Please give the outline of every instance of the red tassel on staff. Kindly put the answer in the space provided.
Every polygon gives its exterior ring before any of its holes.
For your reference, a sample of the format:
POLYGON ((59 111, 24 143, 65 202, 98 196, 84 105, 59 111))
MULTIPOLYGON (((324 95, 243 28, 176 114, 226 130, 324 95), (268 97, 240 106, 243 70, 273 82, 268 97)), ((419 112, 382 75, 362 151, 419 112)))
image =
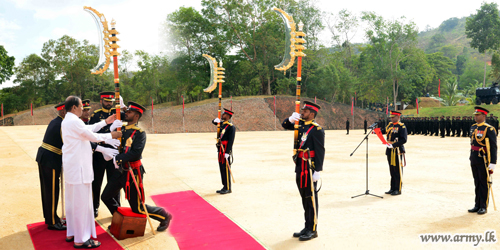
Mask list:
POLYGON ((440 80, 439 78, 438 91, 438 97, 440 97, 440 80))

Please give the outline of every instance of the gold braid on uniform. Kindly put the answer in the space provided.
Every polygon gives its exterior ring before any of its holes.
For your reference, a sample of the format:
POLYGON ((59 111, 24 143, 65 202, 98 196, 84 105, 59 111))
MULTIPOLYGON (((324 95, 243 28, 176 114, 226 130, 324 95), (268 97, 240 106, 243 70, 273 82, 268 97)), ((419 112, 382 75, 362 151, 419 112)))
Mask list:
MULTIPOLYGON (((391 151, 391 161, 390 165, 392 166, 396 166, 396 157, 397 153, 396 152, 396 148, 392 148, 391 151)), ((392 135, 394 126, 389 126, 393 123, 390 124, 386 126, 387 137, 388 141, 391 137, 391 133, 392 135)))

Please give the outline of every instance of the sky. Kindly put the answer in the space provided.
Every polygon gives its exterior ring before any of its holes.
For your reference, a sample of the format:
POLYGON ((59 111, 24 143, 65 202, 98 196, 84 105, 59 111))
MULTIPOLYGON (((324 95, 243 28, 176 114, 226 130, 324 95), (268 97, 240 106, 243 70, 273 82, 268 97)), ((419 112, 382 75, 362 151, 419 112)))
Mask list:
MULTIPOLYGON (((194 8, 201 12, 201 0, 112 0, 19 0, 0 0, 0 44, 4 46, 10 56, 15 56, 16 66, 27 56, 33 53, 40 54, 44 43, 51 39, 57 40, 64 35, 68 35, 80 40, 86 39, 95 44, 98 44, 97 28, 90 14, 83 10, 83 6, 89 6, 104 14, 109 23, 114 18, 116 22, 116 29, 120 32, 119 36, 121 50, 125 49, 129 51, 143 50, 156 55, 163 47, 159 38, 159 30, 168 14, 174 12, 182 6, 194 8)), ((480 7, 483 0, 472 0, 462 1, 440 0, 399 1, 391 0, 357 0, 349 1, 315 0, 322 11, 336 13, 345 8, 355 14, 359 14, 363 11, 372 11, 388 19, 396 19, 403 16, 416 23, 421 32, 428 25, 433 28, 438 27, 443 21, 453 17, 464 17, 475 13, 480 7)), ((325 44, 330 44, 328 31, 324 30, 320 35, 321 41, 325 44)), ((363 42, 363 29, 358 32, 354 42, 363 42)), ((3 83, 0 88, 12 86, 13 75, 10 81, 3 83)))

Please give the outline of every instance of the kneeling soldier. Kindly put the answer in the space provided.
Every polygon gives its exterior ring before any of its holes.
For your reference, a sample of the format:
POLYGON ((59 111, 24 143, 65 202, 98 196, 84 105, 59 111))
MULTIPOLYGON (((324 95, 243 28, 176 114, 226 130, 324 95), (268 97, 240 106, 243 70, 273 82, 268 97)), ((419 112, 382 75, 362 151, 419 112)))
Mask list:
POLYGON ((112 214, 117 210, 120 205, 116 198, 122 187, 125 191, 125 194, 133 213, 146 214, 145 210, 146 208, 150 217, 160 222, 157 231, 165 231, 168 227, 172 216, 164 208, 147 205, 142 205, 145 201, 143 182, 142 180, 145 170, 141 162, 142 157, 142 153, 146 144, 146 133, 140 128, 136 126, 146 108, 134 102, 129 102, 128 108, 124 116, 123 120, 128 122, 129 125, 122 128, 123 135, 121 139, 123 152, 115 156, 113 160, 115 168, 119 170, 111 177, 111 181, 108 182, 101 196, 102 200, 112 214), (140 191, 140 196, 142 203, 139 199, 138 191, 132 179, 130 178, 136 178, 140 191), (128 170, 133 169, 134 177, 132 177, 128 170))

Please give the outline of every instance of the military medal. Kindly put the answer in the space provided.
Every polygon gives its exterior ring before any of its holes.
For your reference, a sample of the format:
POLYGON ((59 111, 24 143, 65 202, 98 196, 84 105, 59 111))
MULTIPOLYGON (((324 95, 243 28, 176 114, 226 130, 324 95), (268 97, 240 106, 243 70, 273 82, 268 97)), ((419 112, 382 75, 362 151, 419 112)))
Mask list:
POLYGON ((128 138, 126 141, 126 147, 131 147, 131 146, 133 142, 132 138, 128 138))
POLYGON ((482 138, 483 136, 483 134, 484 130, 478 130, 477 135, 478 138, 482 138))
POLYGON ((301 140, 305 142, 307 139, 307 134, 304 134, 301 139, 301 140))

